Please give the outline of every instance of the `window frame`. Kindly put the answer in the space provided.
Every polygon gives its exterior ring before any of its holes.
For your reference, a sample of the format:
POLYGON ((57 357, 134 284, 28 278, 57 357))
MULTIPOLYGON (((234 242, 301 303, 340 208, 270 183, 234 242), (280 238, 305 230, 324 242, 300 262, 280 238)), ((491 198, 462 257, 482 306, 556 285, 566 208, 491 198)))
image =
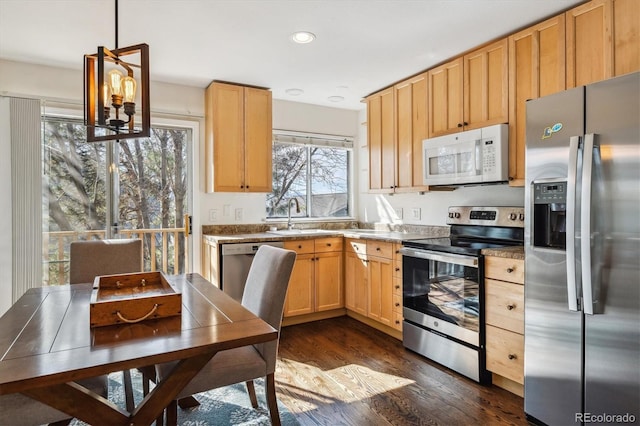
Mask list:
MULTIPOLYGON (((348 136, 313 133, 292 131, 277 129, 273 129, 272 138, 272 147, 275 143, 307 146, 307 150, 311 146, 344 149, 347 154, 347 169, 346 173, 347 185, 347 206, 349 214, 346 216, 334 217, 336 216, 292 216, 296 222, 316 222, 320 221, 327 222, 351 221, 355 220, 355 216, 354 212, 355 206, 355 159, 354 138, 348 136)), ((287 216, 269 216, 265 197, 265 217, 266 222, 281 222, 287 219, 287 216)), ((306 180, 307 188, 311 188, 311 181, 312 175, 309 162, 307 160, 307 178, 306 180)), ((307 202, 313 194, 307 191, 307 202)), ((275 152, 272 148, 272 159, 275 152)))

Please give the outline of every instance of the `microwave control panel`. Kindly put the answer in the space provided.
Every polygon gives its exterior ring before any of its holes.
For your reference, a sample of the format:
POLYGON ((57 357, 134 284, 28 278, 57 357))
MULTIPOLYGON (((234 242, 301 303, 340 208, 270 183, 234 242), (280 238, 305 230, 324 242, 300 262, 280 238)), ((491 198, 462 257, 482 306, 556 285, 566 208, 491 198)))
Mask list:
POLYGON ((496 150, 493 139, 486 139, 482 141, 483 174, 487 174, 494 173, 496 169, 497 165, 497 159, 496 150))

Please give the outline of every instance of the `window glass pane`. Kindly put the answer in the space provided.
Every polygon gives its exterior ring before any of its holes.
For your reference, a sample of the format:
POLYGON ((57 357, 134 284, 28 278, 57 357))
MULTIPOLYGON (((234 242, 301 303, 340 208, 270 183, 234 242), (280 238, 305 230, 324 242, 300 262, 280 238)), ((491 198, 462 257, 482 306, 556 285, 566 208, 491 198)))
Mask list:
POLYGON ((308 151, 307 146, 273 143, 273 189, 272 193, 267 195, 267 217, 286 217, 288 213, 288 201, 292 198, 297 198, 300 209, 299 214, 294 207, 291 212, 292 216, 306 216, 307 181, 308 155, 308 151))
POLYGON ((86 143, 85 127, 81 122, 45 117, 43 121, 43 226, 44 230, 43 241, 45 253, 43 283, 48 284, 62 284, 68 281, 68 266, 67 255, 70 242, 77 239, 79 235, 104 237, 107 205, 106 196, 106 149, 103 143, 86 143))
POLYGON ((348 151, 344 149, 320 147, 311 147, 311 216, 316 217, 344 217, 349 215, 348 206, 348 151))

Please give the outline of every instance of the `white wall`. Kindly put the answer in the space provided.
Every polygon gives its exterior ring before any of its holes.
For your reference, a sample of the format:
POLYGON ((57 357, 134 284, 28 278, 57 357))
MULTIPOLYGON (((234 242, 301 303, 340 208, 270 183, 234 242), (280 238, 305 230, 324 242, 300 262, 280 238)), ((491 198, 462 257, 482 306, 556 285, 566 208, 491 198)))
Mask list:
POLYGON ((9 99, 5 98, 0 98, 0 182, 5 183, 0 186, 0 201, 3 207, 0 211, 0 316, 12 305, 12 202, 11 185, 5 184, 11 181, 11 150, 10 139, 11 129, 9 121, 10 111, 9 99))

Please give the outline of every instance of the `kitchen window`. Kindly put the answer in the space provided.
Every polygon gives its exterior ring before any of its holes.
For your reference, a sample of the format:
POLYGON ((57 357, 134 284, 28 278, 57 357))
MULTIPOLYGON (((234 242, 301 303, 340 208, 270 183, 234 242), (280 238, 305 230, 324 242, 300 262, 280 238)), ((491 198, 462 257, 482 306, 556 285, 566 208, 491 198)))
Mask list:
POLYGON ((275 131, 273 137, 273 172, 272 176, 273 190, 266 198, 266 216, 271 219, 287 217, 289 199, 296 199, 300 208, 299 213, 294 207, 291 212, 292 217, 321 219, 330 218, 345 218, 352 217, 352 173, 353 139, 346 137, 333 136, 280 131, 275 131))

